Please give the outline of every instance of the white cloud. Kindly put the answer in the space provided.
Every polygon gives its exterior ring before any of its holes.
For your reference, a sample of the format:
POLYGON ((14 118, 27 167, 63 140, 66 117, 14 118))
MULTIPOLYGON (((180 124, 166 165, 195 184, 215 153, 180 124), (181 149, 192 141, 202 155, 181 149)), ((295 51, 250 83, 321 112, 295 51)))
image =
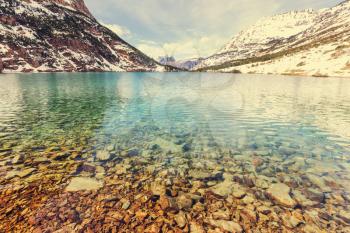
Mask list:
POLYGON ((192 37, 187 38, 177 41, 166 43, 159 44, 153 41, 140 41, 140 43, 136 45, 136 47, 153 58, 157 59, 158 57, 167 55, 170 56, 174 56, 178 60, 180 59, 204 57, 208 56, 214 53, 224 45, 227 41, 227 37, 213 36, 204 36, 206 37, 190 38, 192 37))
POLYGON ((334 5, 343 0, 263 0, 157 0, 106 0, 102 1, 90 0, 85 0, 89 7, 96 16, 103 21, 116 23, 118 24, 104 24, 132 44, 147 54, 155 58, 166 55, 173 55, 178 59, 202 56, 208 56, 217 51, 237 33, 255 23, 260 18, 292 10, 314 7, 324 7, 334 5))
POLYGON ((129 36, 131 35, 131 31, 125 27, 115 24, 106 24, 102 22, 101 21, 101 25, 102 25, 106 27, 115 33, 119 36, 129 36))
POLYGON ((131 17, 133 21, 137 22, 141 30, 147 30, 152 31, 158 34, 169 34, 182 36, 185 31, 187 34, 187 29, 194 29, 206 34, 215 33, 226 34, 231 34, 248 24, 253 22, 260 18, 260 17, 273 14, 282 4, 280 0, 191 0, 141 0, 106 0, 110 3, 110 7, 131 17))

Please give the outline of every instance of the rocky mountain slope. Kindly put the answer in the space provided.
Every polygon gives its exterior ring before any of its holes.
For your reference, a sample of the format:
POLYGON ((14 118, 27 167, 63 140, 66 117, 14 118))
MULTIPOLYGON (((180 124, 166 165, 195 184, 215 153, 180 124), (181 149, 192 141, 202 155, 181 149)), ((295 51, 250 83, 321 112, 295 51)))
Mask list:
POLYGON ((277 74, 303 75, 314 76, 350 76, 350 1, 346 1, 334 7, 317 11, 313 10, 295 11, 263 19, 248 29, 240 33, 236 36, 219 52, 204 60, 198 65, 194 69, 202 71, 214 71, 233 72, 254 73, 277 74))
POLYGON ((0 5, 0 71, 5 72, 58 72, 65 71, 69 72, 76 71, 163 71, 168 69, 158 63, 124 41, 110 30, 100 24, 90 13, 83 0, 1 0, 0 5))

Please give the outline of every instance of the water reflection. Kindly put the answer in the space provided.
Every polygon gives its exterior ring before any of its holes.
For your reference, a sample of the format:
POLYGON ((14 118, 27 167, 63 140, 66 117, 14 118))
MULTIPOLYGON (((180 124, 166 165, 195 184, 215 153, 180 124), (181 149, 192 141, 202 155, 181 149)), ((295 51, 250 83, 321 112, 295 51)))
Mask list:
POLYGON ((139 123, 155 125, 168 132, 177 128, 185 129, 192 132, 202 132, 196 136, 218 140, 229 140, 224 146, 231 146, 236 139, 241 140, 242 135, 265 136, 274 135, 286 140, 293 134, 296 140, 305 140, 309 137, 311 143, 326 142, 322 139, 328 139, 340 146, 349 147, 350 133, 348 129, 350 125, 349 115, 350 107, 350 81, 346 79, 329 79, 283 77, 263 78, 256 76, 245 77, 241 75, 216 75, 213 79, 211 74, 143 74, 111 73, 91 74, 83 74, 5 75, 1 77, 0 103, 1 117, 0 124, 8 130, 16 128, 16 135, 21 134, 22 143, 33 140, 44 145, 46 141, 57 141, 57 137, 76 138, 82 137, 82 131, 88 139, 97 134, 117 134, 125 128, 133 129, 139 123))

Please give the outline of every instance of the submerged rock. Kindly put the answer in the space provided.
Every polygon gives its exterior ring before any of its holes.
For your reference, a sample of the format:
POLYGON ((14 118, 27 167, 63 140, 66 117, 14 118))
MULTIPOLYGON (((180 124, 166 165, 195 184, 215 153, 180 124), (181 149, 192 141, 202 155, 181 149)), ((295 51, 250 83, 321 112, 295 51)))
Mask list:
POLYGON ((322 177, 315 175, 311 174, 307 174, 306 177, 309 181, 319 188, 324 192, 330 192, 332 191, 331 188, 326 185, 325 181, 322 177))
POLYGON ((184 212, 180 211, 182 212, 180 212, 175 216, 175 220, 177 224, 180 228, 184 228, 186 226, 187 222, 186 216, 185 216, 184 212))
POLYGON ((290 194, 291 188, 286 185, 282 183, 278 183, 276 184, 272 184, 271 186, 266 192, 269 197, 278 204, 279 204, 286 207, 293 208, 295 207, 296 203, 291 197, 290 194))
POLYGON ((103 182, 98 180, 94 178, 82 177, 73 177, 68 186, 66 187, 65 191, 71 192, 85 190, 97 190, 103 187, 103 182))
POLYGON ((127 210, 130 206, 131 204, 129 200, 125 200, 122 206, 122 209, 127 210))
POLYGON ((285 214, 283 215, 282 216, 282 220, 284 225, 290 228, 294 228, 298 226, 303 223, 303 221, 299 219, 292 215, 288 216, 290 215, 285 214))
POLYGON ((165 195, 166 191, 166 187, 162 184, 159 182, 153 182, 150 186, 150 191, 151 191, 153 195, 159 195, 157 196, 165 195))
POLYGON ((248 208, 244 208, 241 212, 241 216, 244 221, 247 222, 255 223, 257 220, 257 213, 254 211, 248 208))
POLYGON ((253 203, 255 200, 252 196, 248 195, 246 196, 242 199, 243 203, 247 205, 253 203))
POLYGON ((212 219, 208 222, 212 225, 216 227, 221 228, 226 231, 228 232, 235 233, 241 233, 243 230, 241 226, 237 223, 233 221, 218 220, 214 220, 212 219))
POLYGON ((195 222, 191 222, 190 225, 190 233, 205 233, 205 231, 203 227, 199 224, 195 222))
POLYGON ((227 210, 219 210, 215 212, 214 211, 213 215, 212 215, 215 220, 230 220, 230 212, 227 210))
POLYGON ((257 206, 257 211, 265 215, 267 215, 271 213, 272 211, 269 207, 265 206, 259 206, 258 208, 257 206))
POLYGON ((153 144, 152 149, 158 150, 156 149, 161 149, 167 152, 169 151, 174 153, 179 152, 181 152, 181 146, 174 143, 170 141, 166 140, 162 138, 158 138, 151 143, 153 144))
POLYGON ((185 143, 182 147, 182 151, 184 152, 187 152, 191 150, 192 147, 191 144, 186 143, 186 145, 185 143))
POLYGON ((312 206, 318 203, 312 201, 305 196, 299 191, 297 190, 293 190, 293 192, 292 192, 294 197, 298 204, 302 206, 303 207, 312 206))
POLYGON ((178 207, 181 209, 190 209, 192 207, 193 203, 192 199, 188 196, 186 195, 182 195, 180 196, 176 199, 178 207))
POLYGON ((83 172, 90 173, 94 173, 96 169, 96 167, 91 164, 85 163, 80 165, 79 165, 76 170, 77 175, 78 174, 83 172))
POLYGON ((348 211, 342 210, 338 213, 338 217, 340 218, 347 223, 350 224, 350 212, 348 211))
POLYGON ((96 154, 96 159, 102 161, 106 161, 110 160, 112 156, 110 152, 108 150, 104 150, 102 151, 98 151, 96 154))
POLYGON ((52 156, 52 160, 61 161, 69 157, 71 155, 68 153, 58 153, 52 156))
POLYGON ((127 152, 127 156, 131 157, 135 156, 139 156, 140 155, 140 151, 137 149, 132 149, 127 152))
POLYGON ((25 155, 23 154, 18 154, 20 155, 16 155, 12 160, 11 163, 14 164, 18 164, 23 163, 25 159, 25 155))
POLYGON ((52 162, 49 160, 49 159, 41 157, 37 158, 36 157, 33 161, 33 164, 47 164, 52 162))
POLYGON ((217 195, 224 197, 226 197, 232 193, 233 191, 234 183, 229 181, 224 181, 212 187, 211 188, 210 190, 217 195))
POLYGON ((30 175, 35 171, 37 170, 34 168, 28 168, 30 169, 26 169, 18 172, 17 175, 18 176, 22 178, 26 177, 30 175))
POLYGON ((189 176, 195 179, 200 180, 221 180, 223 176, 223 173, 221 172, 213 172, 200 170, 194 169, 193 171, 193 169, 188 172, 189 176))
POLYGON ((325 200, 325 194, 323 192, 316 189, 310 188, 303 190, 303 194, 304 194, 311 200, 319 203, 323 203, 325 200))

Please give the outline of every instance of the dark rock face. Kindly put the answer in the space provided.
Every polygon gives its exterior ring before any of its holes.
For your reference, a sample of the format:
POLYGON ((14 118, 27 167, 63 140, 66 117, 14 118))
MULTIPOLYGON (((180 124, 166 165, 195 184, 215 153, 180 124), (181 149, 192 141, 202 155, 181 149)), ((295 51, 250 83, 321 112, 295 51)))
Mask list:
POLYGON ((89 11, 86 6, 83 0, 3 0, 0 4, 0 57, 3 59, 0 62, 0 72, 59 72, 64 71, 68 72, 77 71, 147 71, 164 70, 164 67, 145 55, 141 52, 124 41, 117 35, 105 27, 99 24, 89 11))
POLYGON ((3 70, 3 65, 1 57, 0 60, 0 74, 3 70))

